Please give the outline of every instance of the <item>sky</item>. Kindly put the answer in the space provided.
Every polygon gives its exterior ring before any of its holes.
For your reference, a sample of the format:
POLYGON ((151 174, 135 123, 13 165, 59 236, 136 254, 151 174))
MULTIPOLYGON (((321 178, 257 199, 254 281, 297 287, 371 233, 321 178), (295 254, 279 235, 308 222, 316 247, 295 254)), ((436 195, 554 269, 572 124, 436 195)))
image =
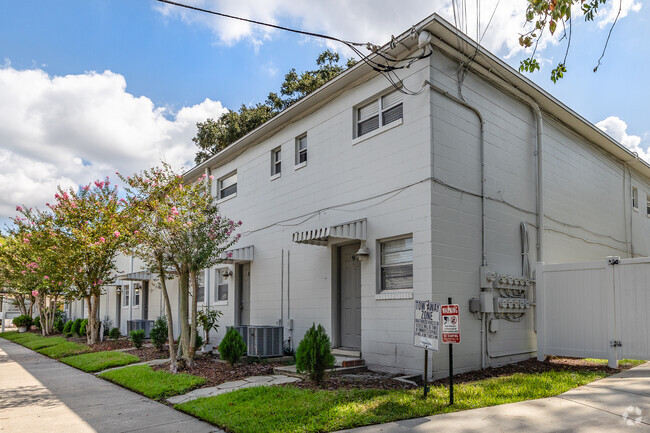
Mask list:
MULTIPOLYGON (((270 91, 277 91, 290 67, 300 71, 314 68, 316 55, 328 47, 350 56, 346 49, 334 43, 187 10, 152 0, 32 0, 20 1, 0 0, 0 222, 14 215, 16 205, 40 207, 54 198, 57 186, 76 187, 119 172, 129 174, 166 160, 178 169, 191 169, 196 148, 191 140, 196 132, 196 123, 244 104, 263 102, 270 91)), ((543 69, 529 77, 575 111, 650 162, 650 126, 647 103, 650 99, 647 72, 650 68, 650 9, 639 0, 609 0, 594 22, 587 23, 575 12, 567 75, 556 85, 549 78, 551 68, 563 59, 566 45, 558 33, 542 40, 537 50, 543 69), (593 71, 620 5, 621 13, 598 73, 593 71)), ((184 0, 188 4, 258 20, 355 41, 383 44, 434 12, 454 23, 452 1, 317 0, 184 0)), ((524 21, 525 0, 480 0, 466 3, 467 19, 457 23, 473 38, 477 38, 476 11, 480 8, 479 32, 481 44, 516 68, 527 54, 516 42, 524 21)))

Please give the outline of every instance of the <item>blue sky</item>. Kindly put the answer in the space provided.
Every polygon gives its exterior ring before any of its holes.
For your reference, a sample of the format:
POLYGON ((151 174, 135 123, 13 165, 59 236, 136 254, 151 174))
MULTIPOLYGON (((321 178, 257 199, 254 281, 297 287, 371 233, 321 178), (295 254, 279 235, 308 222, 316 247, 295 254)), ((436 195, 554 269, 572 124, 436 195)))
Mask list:
MULTIPOLYGON (((299 71, 314 67, 315 58, 326 46, 322 41, 282 32, 270 31, 161 4, 153 0, 52 0, 3 1, 0 19, 0 119, 0 210, 0 215, 8 216, 16 204, 42 205, 58 184, 73 186, 118 171, 131 172, 162 158, 188 167, 193 159, 195 123, 246 103, 262 102, 270 91, 278 91, 284 75, 293 66, 299 71)), ((565 44, 544 43, 538 53, 545 67, 531 78, 591 122, 598 124, 619 141, 649 158, 650 130, 647 105, 650 95, 646 77, 650 66, 650 12, 637 0, 623 0, 624 16, 617 24, 599 73, 592 73, 610 28, 606 18, 613 12, 606 9, 596 22, 586 24, 576 18, 566 78, 554 85, 549 78, 550 68, 564 56, 565 44)), ((190 3, 229 13, 354 40, 385 43, 392 34, 398 34, 435 11, 451 20, 451 3, 445 0, 389 2, 384 0, 331 1, 241 0, 235 3, 224 0, 186 0, 190 3)), ((482 43, 516 68, 523 55, 516 42, 523 20, 524 0, 502 0, 482 43)), ((481 24, 484 29, 497 0, 484 0, 482 6, 481 24)), ((468 28, 472 28, 473 10, 469 10, 468 28)))

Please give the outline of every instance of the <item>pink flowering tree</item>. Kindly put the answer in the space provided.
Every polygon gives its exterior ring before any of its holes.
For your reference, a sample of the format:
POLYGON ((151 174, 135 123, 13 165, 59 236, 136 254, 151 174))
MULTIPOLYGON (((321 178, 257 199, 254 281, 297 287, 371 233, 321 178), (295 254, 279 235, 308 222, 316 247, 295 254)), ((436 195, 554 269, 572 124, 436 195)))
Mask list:
POLYGON ((197 179, 185 179, 174 172, 167 163, 161 166, 127 178, 122 178, 129 186, 129 206, 142 223, 139 227, 139 251, 149 257, 142 257, 151 264, 159 275, 166 302, 170 347, 172 351, 172 340, 171 311, 165 286, 166 268, 172 268, 179 280, 180 301, 179 306, 180 333, 178 356, 189 365, 193 364, 197 330, 197 307, 198 273, 220 262, 223 253, 240 238, 234 231, 242 222, 235 222, 222 216, 211 194, 211 177, 203 176, 197 179))
POLYGON ((38 277, 34 275, 36 272, 32 267, 31 263, 35 263, 31 255, 29 244, 30 241, 28 237, 20 237, 14 233, 10 233, 0 239, 0 276, 2 288, 2 292, 13 299, 21 314, 32 316, 35 303, 35 298, 31 293, 38 288, 38 277))
POLYGON ((52 236, 67 247, 66 263, 70 265, 69 272, 70 285, 68 293, 71 298, 85 300, 88 310, 87 340, 90 345, 99 341, 99 311, 102 286, 111 282, 117 272, 115 259, 119 252, 127 249, 131 238, 131 225, 123 204, 118 197, 117 189, 107 178, 82 187, 77 191, 60 189, 55 196, 56 202, 48 206, 52 213, 52 236))

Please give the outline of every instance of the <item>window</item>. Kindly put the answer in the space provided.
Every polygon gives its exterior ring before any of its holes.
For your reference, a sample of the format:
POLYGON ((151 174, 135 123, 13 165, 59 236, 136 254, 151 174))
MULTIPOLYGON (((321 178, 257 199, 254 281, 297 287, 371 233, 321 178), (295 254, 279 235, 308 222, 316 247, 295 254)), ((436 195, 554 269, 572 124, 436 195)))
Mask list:
POLYGON ((375 100, 368 104, 357 109, 357 124, 356 135, 358 137, 403 118, 402 94, 397 90, 375 100))
POLYGON ((237 193, 237 174, 236 172, 223 178, 219 180, 218 184, 219 188, 218 194, 218 198, 222 199, 237 193))
POLYGON ((380 246, 381 254, 381 290, 413 289, 413 255, 412 236, 407 238, 395 239, 382 242, 380 246))
POLYGON ((205 273, 204 271, 200 271, 197 275, 198 286, 197 289, 197 303, 201 303, 205 302, 205 273))
POLYGON ((650 195, 647 195, 647 207, 646 212, 648 217, 650 217, 650 195))
POLYGON ((635 210, 638 210, 639 205, 638 202, 638 190, 636 187, 632 187, 632 205, 635 210))
POLYGON ((271 176, 279 176, 281 173, 281 148, 275 148, 271 153, 271 176))
POLYGON ((133 305, 134 307, 139 306, 140 302, 140 296, 141 286, 140 284, 136 284, 134 287, 134 300, 133 305))
POLYGON ((215 293, 215 297, 217 301, 228 301, 228 283, 226 279, 223 274, 224 269, 217 269, 215 273, 216 274, 215 283, 216 281, 215 293))
POLYGON ((130 296, 130 288, 128 285, 124 285, 123 287, 122 285, 123 300, 123 304, 125 307, 129 306, 130 296))
POLYGON ((307 136, 306 134, 297 138, 296 139, 296 165, 305 164, 307 163, 307 136))

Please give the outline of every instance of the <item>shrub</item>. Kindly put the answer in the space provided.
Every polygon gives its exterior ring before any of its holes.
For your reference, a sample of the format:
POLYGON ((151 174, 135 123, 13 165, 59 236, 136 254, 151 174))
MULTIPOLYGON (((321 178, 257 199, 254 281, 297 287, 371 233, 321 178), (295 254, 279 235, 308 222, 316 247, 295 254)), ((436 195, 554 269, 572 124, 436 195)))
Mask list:
POLYGON ((81 336, 80 332, 81 322, 82 324, 82 319, 78 318, 73 323, 71 330, 72 333, 77 335, 80 336, 81 336))
POLYGON ((86 336, 87 334, 87 327, 88 321, 89 320, 85 319, 83 320, 82 320, 79 331, 79 336, 86 336))
POLYGON ((247 351, 247 347, 243 340, 242 336, 240 334, 236 329, 231 327, 226 333, 218 348, 221 358, 229 362, 232 367, 247 351))
POLYGON ((64 337, 69 338, 73 337, 73 334, 70 332, 66 333, 64 333, 64 337))
POLYGON ((196 334, 195 349, 198 350, 203 344, 203 338, 199 335, 198 330, 196 334))
POLYGON ((121 336, 119 328, 115 327, 111 328, 111 329, 109 333, 109 337, 114 340, 117 340, 121 336))
POLYGON ((73 322, 72 320, 68 320, 65 324, 63 328, 63 333, 66 334, 66 335, 71 333, 73 322))
POLYGON ((110 329, 112 329, 113 325, 113 321, 108 317, 110 316, 105 316, 102 322, 103 326, 103 335, 108 337, 110 329))
POLYGON ((298 346, 296 353, 296 369, 298 373, 307 372, 311 380, 319 385, 322 381, 326 369, 333 367, 335 359, 331 353, 331 345, 330 340, 324 328, 319 324, 317 328, 315 324, 307 332, 298 346))
POLYGON ((39 330, 41 329, 40 316, 36 316, 33 320, 33 325, 37 327, 39 330))
POLYGON ((167 321, 165 316, 161 316, 156 319, 150 333, 150 338, 153 344, 157 349, 162 351, 168 336, 168 330, 167 321))
POLYGON ((145 338, 145 330, 141 329, 139 330, 134 330, 130 332, 129 336, 135 347, 137 349, 141 348, 145 338))
POLYGON ((17 327, 27 327, 31 326, 32 322, 32 320, 31 316, 27 315, 19 315, 12 320, 12 323, 17 327))
POLYGON ((64 323, 63 319, 60 318, 56 320, 54 327, 59 333, 62 333, 64 330, 64 323))

